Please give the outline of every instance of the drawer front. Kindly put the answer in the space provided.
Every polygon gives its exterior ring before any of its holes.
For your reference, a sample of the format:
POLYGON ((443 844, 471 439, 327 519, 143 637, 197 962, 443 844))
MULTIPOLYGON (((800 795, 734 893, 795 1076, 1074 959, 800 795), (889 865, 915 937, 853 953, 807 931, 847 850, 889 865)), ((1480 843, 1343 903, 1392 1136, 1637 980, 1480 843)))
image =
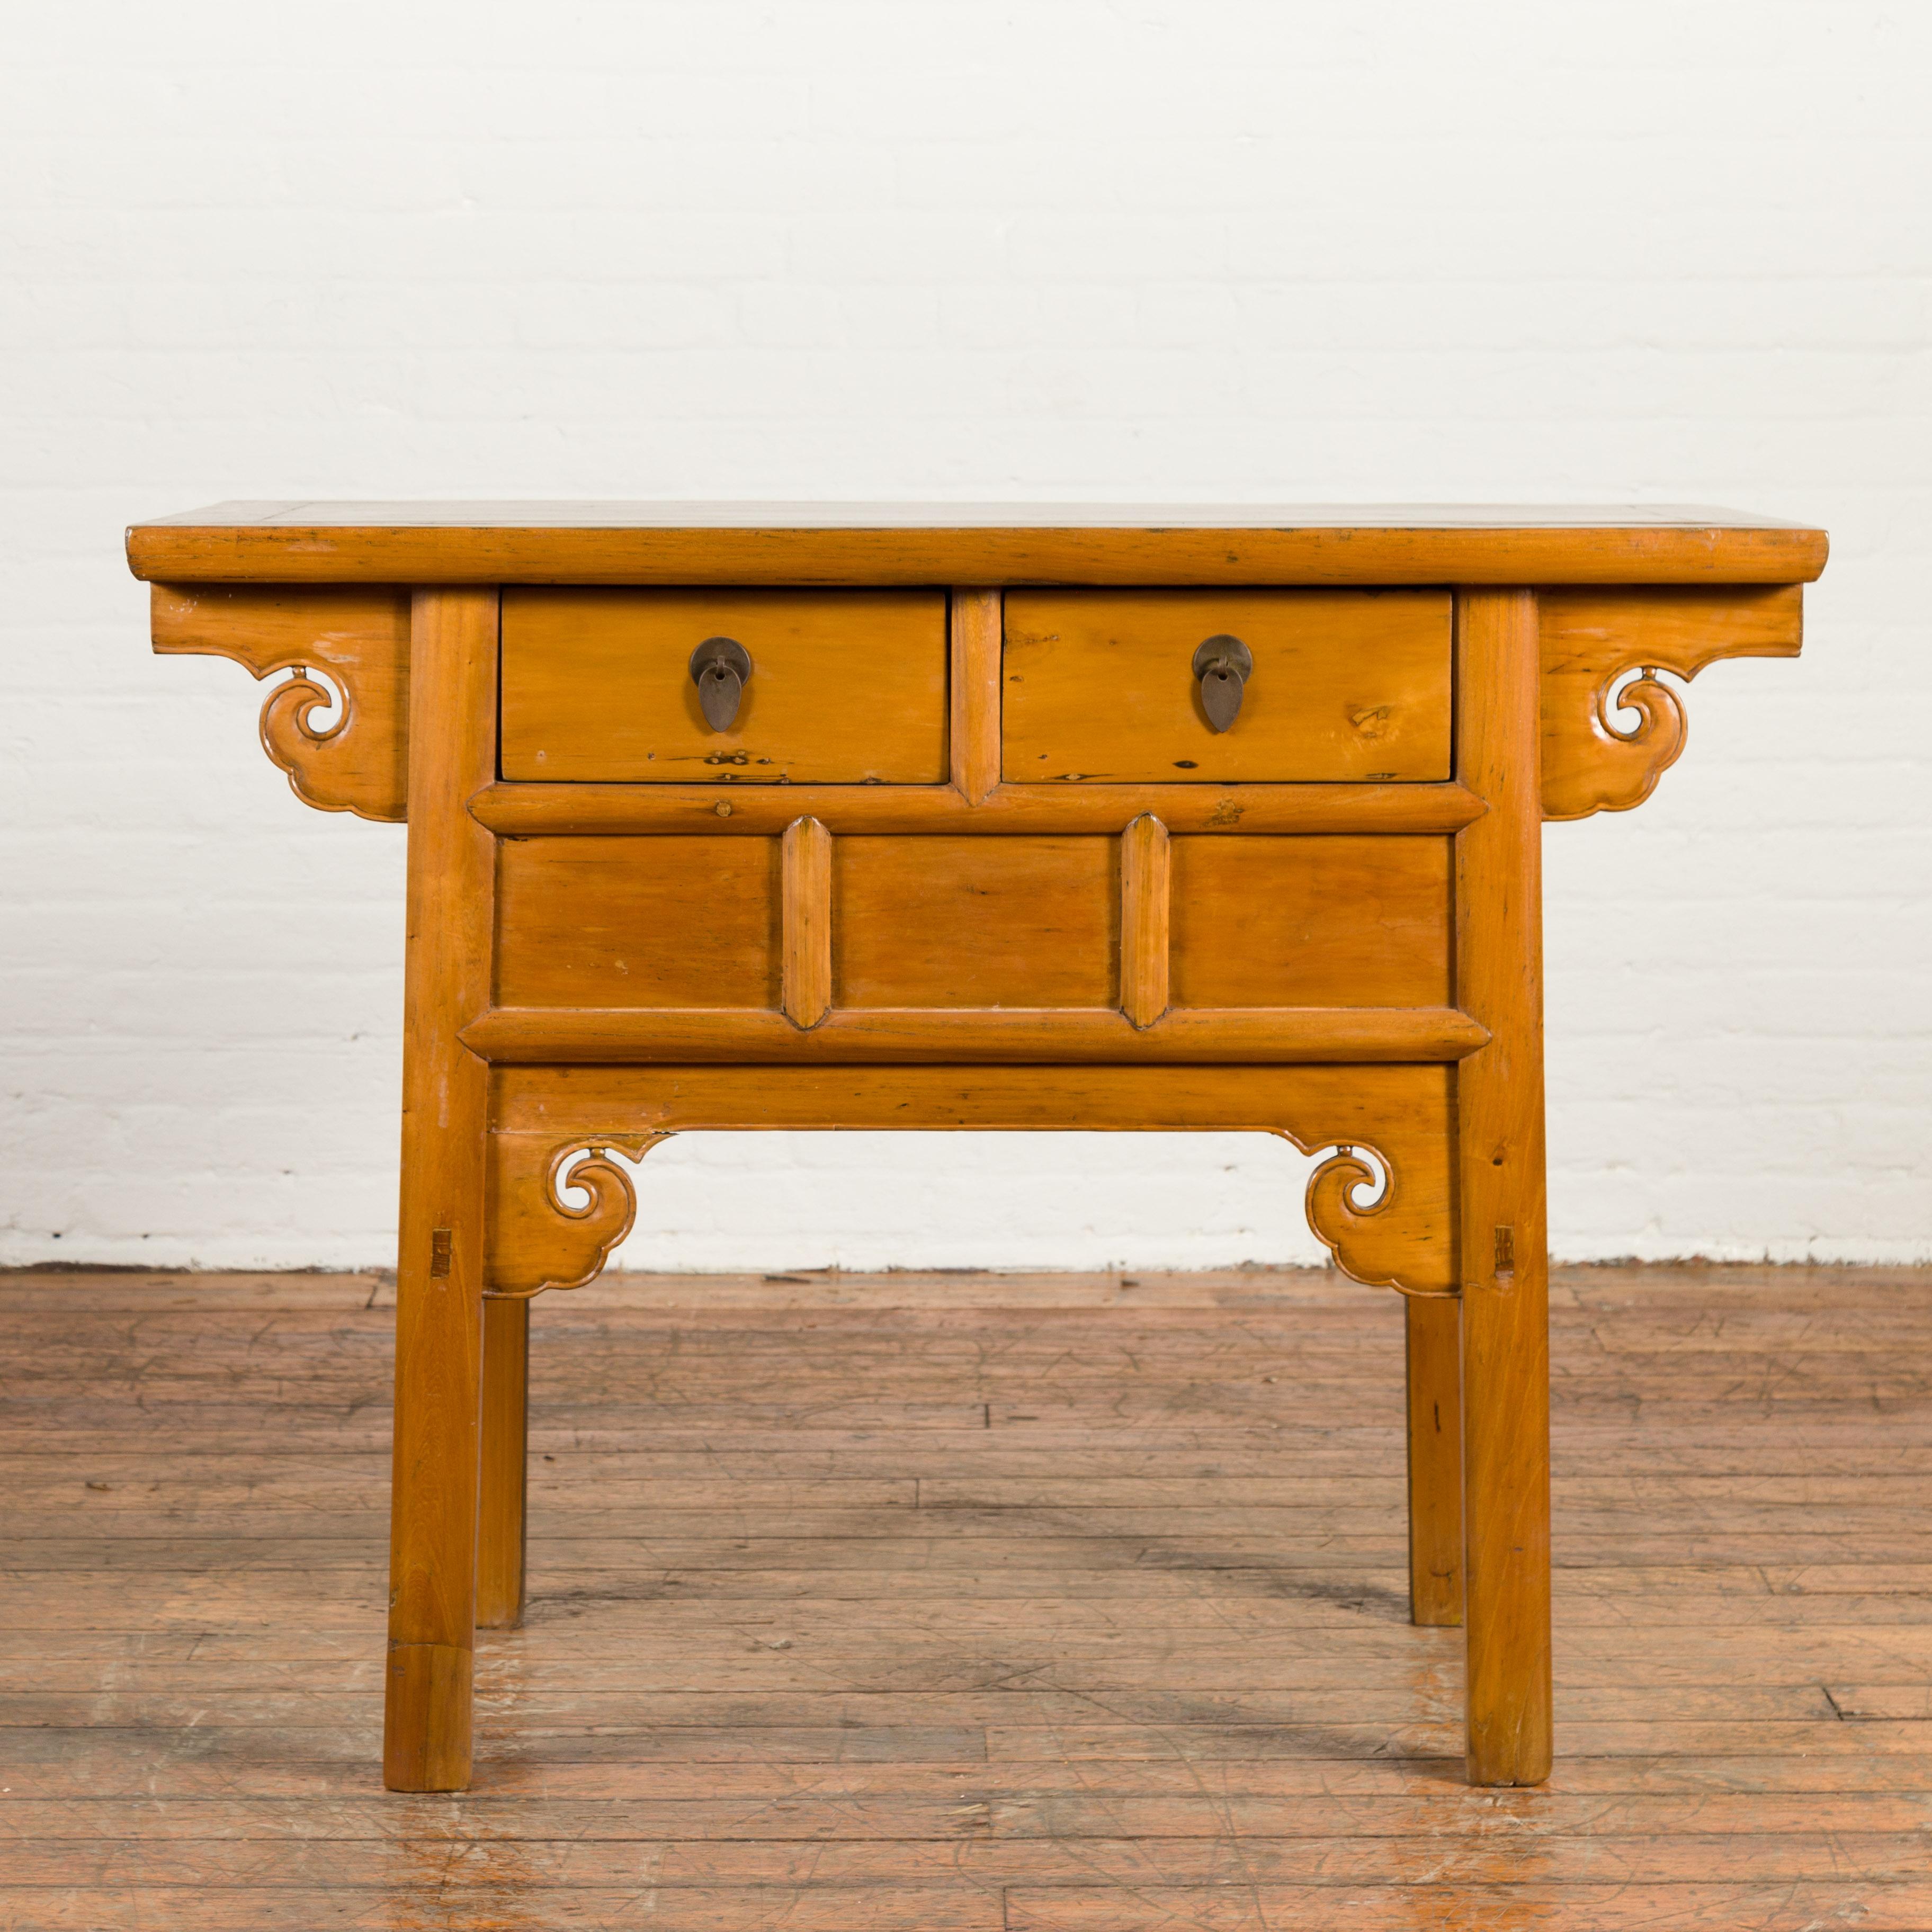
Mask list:
POLYGON ((1444 591, 1192 590, 1016 590, 1006 595, 1002 679, 1003 776, 1008 782, 1096 782, 1442 781, 1450 776, 1451 598, 1444 591), (1252 658, 1239 712, 1229 729, 1217 733, 1209 723, 1192 665, 1198 646, 1222 635, 1240 638, 1252 658))
POLYGON ((770 1009, 778 1003, 782 882, 779 840, 772 837, 669 836, 643 838, 569 837, 504 840, 497 846, 496 1002, 503 1006, 547 1007, 770 1009))
POLYGON ((1117 999, 1118 841, 1107 837, 856 837, 833 842, 832 913, 834 1006, 899 1009, 1108 1007, 1117 999))
MULTIPOLYGON (((1121 998, 1121 841, 1108 836, 853 836, 833 839, 826 889, 831 1004, 835 1011, 1084 1010, 1113 1008, 1121 998)), ((497 848, 496 1003, 509 1007, 772 1012, 782 1002, 784 868, 780 839, 766 836, 552 836, 503 841, 497 848)), ((1172 842, 1169 1005, 1176 1009, 1443 1006, 1450 1000, 1452 841, 1426 836, 1177 836, 1172 842)))
POLYGON ((759 591, 506 587, 502 596, 501 776, 510 781, 940 784, 946 773, 946 597, 942 591, 759 591), (718 636, 736 640, 752 663, 733 721, 721 730, 707 723, 689 667, 696 646, 718 636))
POLYGON ((1171 1000, 1176 1009, 1286 1006, 1395 1007, 1448 1006, 1451 998, 1453 842, 1444 837, 1184 836, 1172 841, 1171 1000))

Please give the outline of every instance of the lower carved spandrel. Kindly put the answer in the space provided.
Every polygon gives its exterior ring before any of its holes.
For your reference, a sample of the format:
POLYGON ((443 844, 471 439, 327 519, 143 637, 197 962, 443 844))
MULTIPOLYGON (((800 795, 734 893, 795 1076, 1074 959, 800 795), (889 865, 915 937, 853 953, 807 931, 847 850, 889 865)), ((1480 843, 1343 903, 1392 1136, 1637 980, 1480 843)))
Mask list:
POLYGON ((1312 1178, 1306 1198, 1310 1225, 1344 1273, 1364 1283, 1424 1296, 1453 1294, 1456 1289, 1450 1068, 1440 1065, 1165 1066, 922 1066, 592 1067, 500 1066, 494 1071, 490 1292, 523 1294, 589 1280, 628 1229, 634 1208, 621 1171, 592 1157, 571 1172, 594 1196, 589 1208, 568 1209, 560 1202, 557 1178, 572 1156, 589 1148, 639 1150, 680 1130, 816 1130, 1256 1131, 1276 1134, 1310 1154, 1334 1150, 1312 1178))
POLYGON ((1311 1231, 1329 1250, 1338 1268, 1365 1286, 1393 1288, 1407 1295, 1429 1298, 1454 1294, 1456 1285, 1449 1273, 1448 1154, 1446 1138, 1432 1147, 1426 1136, 1404 1148, 1400 1160, 1368 1144, 1340 1144, 1311 1174, 1306 1193, 1306 1211, 1311 1231))
POLYGON ((636 1197, 628 1174, 607 1156, 610 1149, 639 1161, 664 1136, 606 1136, 588 1141, 580 1136, 560 1142, 554 1134, 500 1132, 491 1135, 486 1296, 524 1298, 549 1290, 585 1286, 602 1272, 610 1254, 629 1233, 635 1218, 636 1197), (580 1190, 586 1198, 580 1205, 566 1197, 580 1190))

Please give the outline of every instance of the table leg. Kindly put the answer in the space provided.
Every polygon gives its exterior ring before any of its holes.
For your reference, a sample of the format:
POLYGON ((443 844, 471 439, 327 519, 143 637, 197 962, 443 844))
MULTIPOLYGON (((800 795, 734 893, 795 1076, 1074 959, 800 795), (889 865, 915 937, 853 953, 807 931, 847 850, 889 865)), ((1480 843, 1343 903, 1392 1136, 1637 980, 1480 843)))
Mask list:
POLYGON ((481 1292, 442 1280, 406 1282, 400 1273, 388 1649, 385 1703, 384 1782, 392 1790, 442 1791, 466 1789, 470 1778, 481 1318, 481 1292))
POLYGON ((525 1599, 529 1299, 487 1298, 484 1304, 483 1370, 477 1621, 481 1628, 513 1628, 521 1623, 525 1599))
POLYGON ((488 1068, 460 1043, 458 1029, 488 1003, 495 842, 466 812, 466 800, 493 772, 498 599, 492 591, 457 589, 417 592, 412 605, 402 1168, 384 1779, 392 1790, 461 1790, 470 1778, 488 1114, 488 1068))
POLYGON ((1540 1256, 1520 1258, 1513 1282, 1465 1289, 1464 1372, 1467 1598, 1467 1761, 1470 1782, 1485 1785, 1534 1785, 1549 1776, 1552 1757, 1549 1516, 1547 1302, 1546 1269, 1540 1256))
POLYGON ((1419 1626, 1459 1627, 1463 1621, 1461 1378, 1459 1301, 1452 1297, 1416 1297, 1406 1299, 1407 1462, 1412 1622, 1419 1626))
POLYGON ((1477 1785, 1533 1785, 1548 1777, 1552 1757, 1548 1328, 1540 947, 1540 668, 1536 598, 1528 591, 1466 592, 1459 599, 1458 739, 1461 775, 1489 809, 1456 838, 1456 970, 1458 1004, 1490 1030, 1490 1040, 1457 1066, 1458 1212, 1460 1250, 1468 1778, 1477 1785))

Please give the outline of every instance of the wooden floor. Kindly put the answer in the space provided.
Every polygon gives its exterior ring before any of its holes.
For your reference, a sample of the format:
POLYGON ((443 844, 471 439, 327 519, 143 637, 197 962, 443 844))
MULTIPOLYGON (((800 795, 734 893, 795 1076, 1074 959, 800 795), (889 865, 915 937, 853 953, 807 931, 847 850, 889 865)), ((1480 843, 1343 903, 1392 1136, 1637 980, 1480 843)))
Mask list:
POLYGON ((1412 1629, 1404 1597, 1399 1302, 1330 1276, 629 1277, 537 1305, 531 1608, 527 1628, 483 1642, 477 1788, 465 1798, 397 1798, 379 1790, 391 1291, 374 1277, 14 1276, 0 1278, 6 1551, 0 1927, 298 1932, 332 1928, 785 1928, 785 1932, 1231 1932, 1287 1928, 1932 1928, 1932 1271, 1568 1270, 1555 1291, 1558 1772, 1540 1792, 1474 1793, 1459 1783, 1460 1633, 1412 1629))

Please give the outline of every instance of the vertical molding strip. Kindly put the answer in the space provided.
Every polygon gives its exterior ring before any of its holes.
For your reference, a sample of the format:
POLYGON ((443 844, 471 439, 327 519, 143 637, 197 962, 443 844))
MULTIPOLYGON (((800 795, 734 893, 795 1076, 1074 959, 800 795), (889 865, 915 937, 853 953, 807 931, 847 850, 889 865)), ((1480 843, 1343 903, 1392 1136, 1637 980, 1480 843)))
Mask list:
POLYGON ((782 1004, 787 1017, 802 1030, 818 1025, 830 1010, 832 991, 831 879, 832 837, 825 826, 815 818, 805 817, 794 820, 785 830, 782 839, 782 1004))
POLYGON ((950 757, 952 784, 973 805, 982 802, 999 784, 1001 774, 1001 663, 1003 598, 998 589, 955 588, 950 598, 950 757))
POLYGON ((1143 814, 1131 822, 1120 838, 1120 1005, 1124 1016, 1138 1029, 1145 1029, 1162 1017, 1169 1004, 1170 944, 1170 838, 1166 826, 1152 814, 1143 814))

